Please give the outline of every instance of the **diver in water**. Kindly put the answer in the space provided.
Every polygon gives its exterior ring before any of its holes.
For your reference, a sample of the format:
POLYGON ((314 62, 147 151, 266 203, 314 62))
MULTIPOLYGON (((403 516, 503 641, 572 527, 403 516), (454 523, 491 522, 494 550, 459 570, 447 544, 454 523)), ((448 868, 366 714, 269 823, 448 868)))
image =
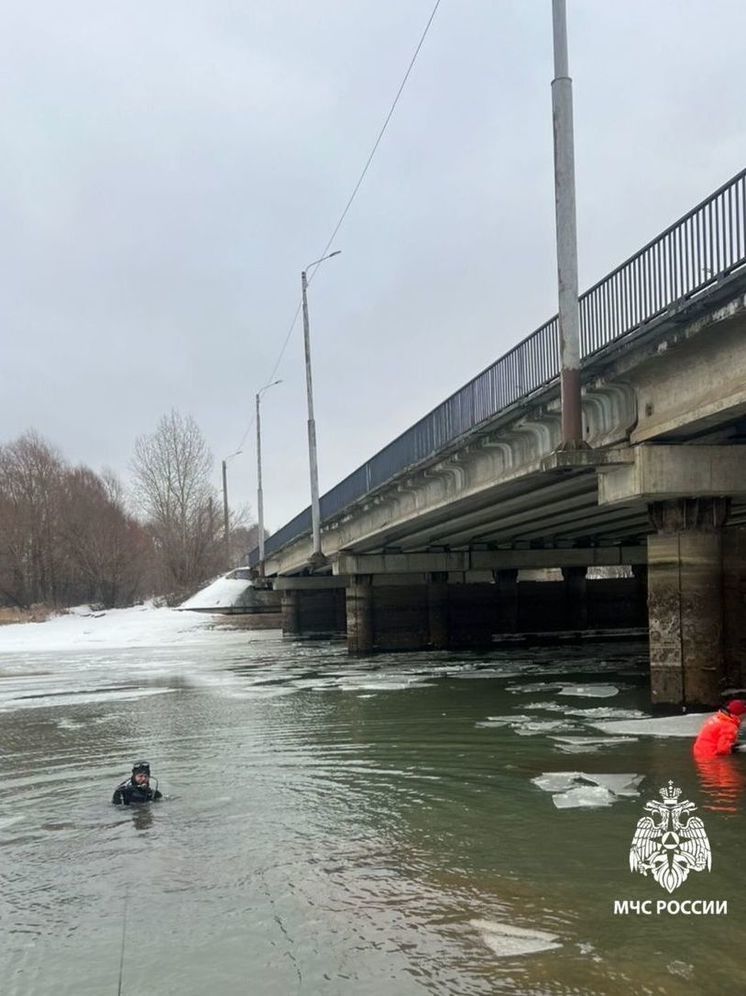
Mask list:
POLYGON ((112 802, 117 805, 121 804, 128 805, 132 803, 144 803, 161 799, 163 794, 158 790, 156 778, 154 789, 150 784, 150 766, 148 761, 138 761, 133 765, 131 777, 117 786, 112 797, 112 802))
POLYGON ((741 699, 734 699, 727 703, 705 722, 693 746, 693 752, 696 760, 706 760, 729 755, 738 749, 738 742, 739 732, 743 718, 746 713, 746 701, 741 699))

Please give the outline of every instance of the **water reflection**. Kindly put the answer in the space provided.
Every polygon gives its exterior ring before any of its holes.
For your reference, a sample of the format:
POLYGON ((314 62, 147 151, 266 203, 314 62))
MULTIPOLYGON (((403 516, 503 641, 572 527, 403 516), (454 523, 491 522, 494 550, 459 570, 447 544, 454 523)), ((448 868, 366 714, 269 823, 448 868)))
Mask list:
POLYGON ((132 823, 135 829, 140 832, 148 831, 153 825, 153 812, 150 804, 142 804, 140 805, 134 804, 130 806, 132 823))
POLYGON ((702 790, 707 801, 703 802, 703 808, 716 812, 735 814, 743 812, 742 800, 746 786, 745 758, 741 755, 718 757, 706 760, 695 759, 696 766, 702 790))

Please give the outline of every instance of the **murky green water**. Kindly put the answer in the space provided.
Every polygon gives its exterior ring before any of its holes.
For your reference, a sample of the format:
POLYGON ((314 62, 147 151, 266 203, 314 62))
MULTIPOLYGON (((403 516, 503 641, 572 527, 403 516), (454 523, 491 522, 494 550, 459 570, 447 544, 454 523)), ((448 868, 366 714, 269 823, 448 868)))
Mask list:
POLYGON ((737 993, 746 990, 742 942, 746 925, 742 755, 705 785, 692 763, 687 739, 607 736, 591 725, 598 710, 645 710, 644 648, 619 645, 469 655, 413 654, 351 662, 341 645, 285 642, 276 635, 216 631, 200 644, 68 654, 5 655, 0 671, 0 743, 4 771, 0 786, 0 976, 4 996, 116 995, 122 954, 121 993, 127 996, 269 994, 493 994, 737 993), (712 844, 713 871, 692 874, 674 897, 728 899, 728 916, 613 915, 614 899, 670 899, 658 884, 628 870, 629 845, 645 803, 671 778, 700 808, 712 844), (580 800, 609 805, 568 809, 532 781, 548 772, 643 775, 638 795, 614 794, 585 782, 580 800), (141 755, 150 759, 168 800, 149 808, 116 809, 109 802, 113 787, 141 755), (540 932, 535 953, 510 954, 524 940, 504 936, 506 925, 540 932))

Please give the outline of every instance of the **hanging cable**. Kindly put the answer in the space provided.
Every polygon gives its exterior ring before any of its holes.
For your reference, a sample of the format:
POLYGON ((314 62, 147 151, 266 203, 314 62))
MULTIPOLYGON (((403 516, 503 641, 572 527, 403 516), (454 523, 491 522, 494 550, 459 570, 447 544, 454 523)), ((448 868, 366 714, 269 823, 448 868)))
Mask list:
MULTIPOLYGON (((319 257, 326 256, 350 209, 365 178, 413 69, 441 2, 441 0, 436 0, 404 75, 368 157, 339 218, 319 257)), ((281 363, 301 311, 301 304, 299 301, 276 361, 264 384, 269 384, 275 376, 281 363)), ((255 422, 255 416, 253 416, 242 437, 237 449, 242 449, 245 441, 255 422)), ((315 264, 309 272, 308 283, 310 284, 320 264, 315 264)))

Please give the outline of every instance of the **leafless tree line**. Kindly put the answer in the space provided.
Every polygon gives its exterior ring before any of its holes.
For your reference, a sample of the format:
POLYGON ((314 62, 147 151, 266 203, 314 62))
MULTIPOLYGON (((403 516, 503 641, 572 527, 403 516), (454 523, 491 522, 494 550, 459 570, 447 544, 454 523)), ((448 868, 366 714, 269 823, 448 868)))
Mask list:
MULTIPOLYGON (((51 444, 32 431, 0 448, 0 603, 25 608, 37 603, 59 607, 90 601, 111 607, 126 605, 153 595, 170 595, 175 602, 226 569, 222 508, 210 480, 213 460, 195 420, 173 411, 161 419, 154 433, 137 438, 132 463, 132 490, 128 496, 114 473, 98 474, 86 466, 71 467, 51 444)), ((243 562, 249 549, 256 544, 256 529, 238 515, 231 514, 231 547, 234 567, 243 562)))

